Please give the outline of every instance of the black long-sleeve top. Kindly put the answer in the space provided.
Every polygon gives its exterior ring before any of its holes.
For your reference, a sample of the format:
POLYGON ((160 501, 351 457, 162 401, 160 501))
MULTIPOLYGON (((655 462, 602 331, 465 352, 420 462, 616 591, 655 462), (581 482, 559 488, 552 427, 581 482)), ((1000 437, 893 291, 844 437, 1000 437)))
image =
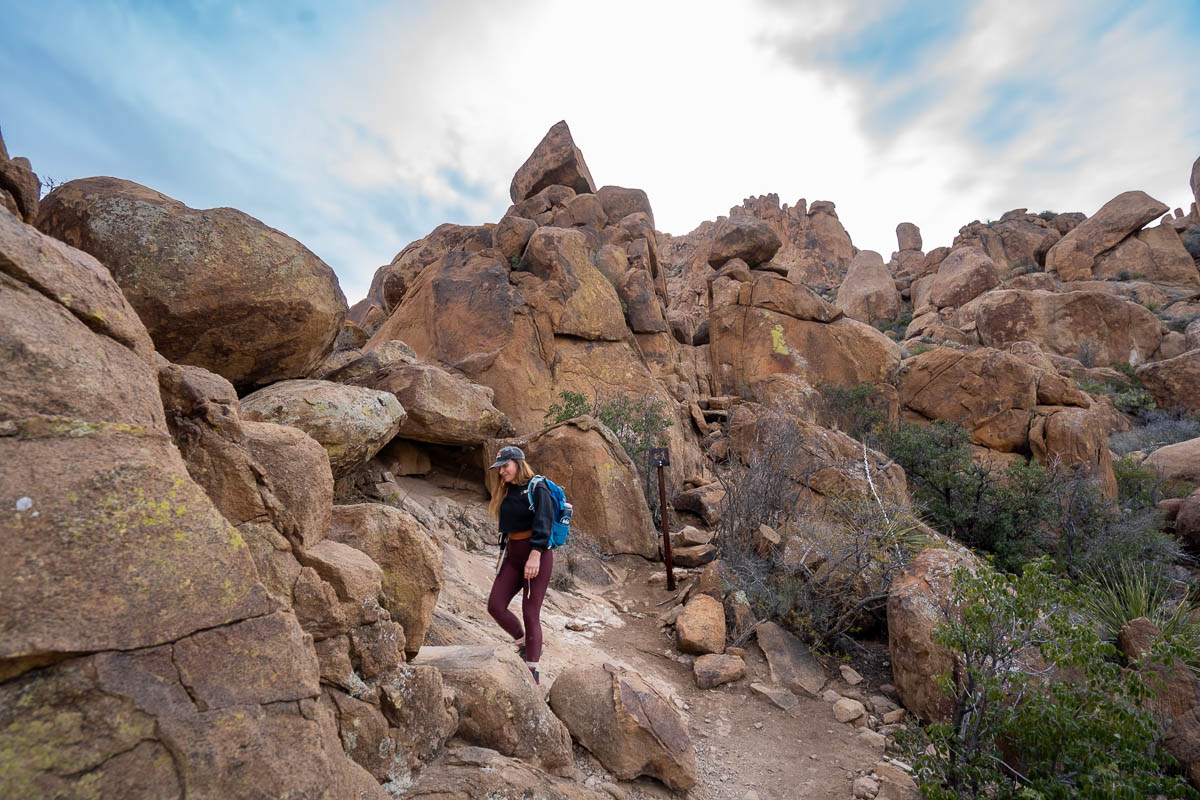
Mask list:
POLYGON ((532 529, 531 544, 533 549, 543 552, 548 549, 554 520, 554 500, 543 480, 539 481, 534 491, 534 511, 529 509, 528 484, 521 485, 511 484, 499 510, 499 528, 502 539, 502 546, 507 544, 507 534, 532 529))

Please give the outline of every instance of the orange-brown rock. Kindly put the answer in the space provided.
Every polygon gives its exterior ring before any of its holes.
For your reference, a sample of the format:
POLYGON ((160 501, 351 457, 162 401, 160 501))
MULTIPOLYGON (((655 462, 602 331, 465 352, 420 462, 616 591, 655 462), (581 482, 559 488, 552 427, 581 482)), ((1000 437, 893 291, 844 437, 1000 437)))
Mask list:
POLYGON ((971 441, 989 448, 1008 452, 1025 450, 1028 444, 1028 433, 1037 399, 1037 384, 1034 370, 1021 359, 1009 353, 983 348, 967 352, 946 348, 937 348, 905 360, 899 378, 900 402, 904 408, 930 420, 943 420, 962 425, 971 432, 971 441))
POLYGON ((709 689, 746 677, 746 666, 744 661, 740 656, 720 654, 706 654, 698 657, 693 665, 697 686, 702 689, 709 689))
POLYGON ((897 319, 901 311, 901 298, 894 281, 878 252, 867 250, 859 252, 850 263, 847 273, 838 290, 836 304, 848 317, 869 324, 897 319))
POLYGON ((1168 408, 1179 408, 1194 414, 1200 412, 1200 349, 1189 351, 1172 358, 1144 365, 1138 368, 1136 375, 1138 379, 1153 395, 1160 406, 1168 408))
MULTIPOLYGON (((562 487, 574 506, 571 536, 587 542, 599 552, 608 554, 633 553, 650 558, 657 556, 658 541, 635 467, 612 433, 590 416, 573 419, 542 431, 523 444, 529 461, 537 471, 548 476, 562 487)), ((486 446, 485 454, 490 455, 498 449, 499 441, 486 446)))
POLYGON ((531 238, 519 266, 520 270, 530 273, 541 280, 518 285, 536 307, 542 292, 550 292, 544 307, 554 332, 586 339, 615 341, 624 338, 627 331, 618 296, 613 286, 591 262, 583 233, 566 228, 544 227, 538 229, 531 238))
POLYGON ((454 691, 454 703, 460 718, 457 735, 467 741, 523 760, 551 774, 570 775, 572 770, 571 734, 543 700, 526 666, 509 646, 426 646, 412 663, 437 668, 447 686, 454 691))
POLYGON ((517 216, 513 214, 508 214, 500 220, 492 234, 493 246, 498 249, 505 258, 511 261, 521 257, 530 238, 537 229, 537 223, 532 220, 517 216))
POLYGON ((1190 184, 1196 204, 1200 207, 1200 157, 1196 161, 1193 165, 1191 173, 1190 184))
POLYGON ((967 332, 974 330, 980 342, 988 347, 1002 348, 1018 341, 1033 341, 1049 354, 1065 355, 1077 359, 1082 355, 1101 366, 1116 362, 1138 364, 1146 360, 1158 349, 1162 336, 1162 325, 1156 316, 1140 305, 1100 292, 1057 292, 998 289, 984 294, 960 309, 958 327, 967 332))
POLYGON ((915 224, 908 222, 902 222, 897 225, 896 232, 898 244, 899 251, 922 251, 923 245, 920 229, 915 224))
POLYGON ((833 202, 815 200, 810 208, 803 197, 793 206, 780 205, 779 196, 774 193, 745 199, 742 205, 730 209, 730 216, 750 216, 767 222, 780 238, 782 246, 770 261, 770 268, 792 276, 797 282, 833 286, 840 285, 846 269, 857 252, 847 232, 838 219, 833 202))
POLYGON ((780 238, 768 224, 756 218, 748 216, 733 216, 719 223, 714 232, 708 256, 708 263, 715 268, 719 268, 732 258, 739 258, 752 267, 769 262, 782 245, 780 238))
POLYGON ((1186 481, 1200 485, 1200 437, 1158 448, 1145 459, 1143 467, 1152 468, 1161 480, 1168 481, 1186 481))
POLYGON ((453 692, 447 688, 437 667, 410 663, 399 665, 389 672, 380 683, 380 707, 390 726, 389 732, 394 743, 398 772, 392 779, 403 783, 405 768, 413 769, 432 760, 439 752, 445 742, 456 730, 459 720, 458 712, 453 703, 453 692))
POLYGON ((999 273, 992 259, 980 248, 968 246, 954 249, 941 263, 935 276, 929 287, 929 302, 937 308, 958 307, 1000 284, 999 273))
POLYGON ((594 193, 596 188, 581 152, 576 146, 565 121, 561 121, 552 126, 533 152, 517 171, 512 180, 509 192, 512 202, 517 203, 536 194, 548 186, 560 185, 569 187, 578 193, 594 193))
POLYGON ((818 697, 826 682, 824 673, 812 652, 802 641, 773 621, 768 621, 756 627, 756 639, 767 660, 772 682, 802 697, 818 697))
POLYGON ((1029 267, 1045 265, 1047 252, 1061 239, 1062 233, 1038 215, 1026 213, 1026 209, 1014 209, 1003 214, 999 221, 984 223, 975 221, 960 229, 952 244, 952 249, 968 246, 977 247, 993 261, 999 271, 1005 272, 1019 266, 1029 267))
POLYGON ((1057 273, 1063 281, 1086 279, 1092 277, 1096 257, 1119 244, 1124 239, 1167 211, 1167 206, 1140 191, 1128 191, 1116 196, 1065 236, 1048 251, 1046 259, 1046 270, 1057 273))
POLYGON ((709 355, 715 388, 722 394, 746 395, 751 383, 776 373, 787 373, 803 376, 811 385, 822 382, 850 386, 865 382, 885 382, 899 363, 899 349, 897 344, 872 327, 845 317, 826 323, 801 319, 782 313, 748 305, 727 305, 715 309, 711 315, 709 355))
POLYGON ((724 608, 722 602, 706 594, 697 594, 689 600, 675 622, 677 645, 682 652, 699 654, 712 653, 720 653, 724 652, 726 633, 724 608))
POLYGON ((45 198, 38 213, 39 229, 91 254, 107 266, 148 329, 157 349, 171 362, 201 366, 225 377, 240 389, 307 375, 331 349, 348 309, 334 272, 299 242, 241 212, 226 208, 197 210, 136 183, 109 178, 90 178, 67 182, 45 198))
POLYGON ((379 268, 374 276, 369 296, 377 300, 386 314, 390 315, 403 299, 418 276, 425 268, 450 252, 478 252, 497 245, 495 241, 495 232, 487 226, 464 226, 444 222, 424 237, 409 244, 398 253, 389 264, 379 268))
POLYGON ((396 397, 406 414, 396 433, 399 437, 426 442, 461 445, 478 445, 490 438, 512 434, 511 423, 492 403, 495 394, 490 388, 476 384, 434 365, 412 360, 397 359, 373 372, 350 379, 348 383, 390 393, 396 397))
POLYGON ((573 737, 590 752, 615 776, 623 780, 631 780, 642 774, 656 778, 675 791, 684 792, 697 784, 695 757, 687 728, 671 704, 636 674, 609 664, 601 666, 580 666, 571 668, 558 677, 550 693, 550 702, 556 715, 565 722, 573 737))
POLYGON ((953 654, 933 640, 933 632, 954 612, 949 606, 953 593, 953 574, 956 568, 975 569, 978 560, 964 549, 932 547, 923 550, 891 585, 887 608, 888 634, 893 676, 905 708, 925 721, 945 721, 953 711, 953 700, 940 691, 936 682, 940 676, 950 674, 954 665, 953 654))
POLYGON ((613 795, 601 790, 593 790, 571 779, 549 775, 516 759, 507 757, 490 748, 462 745, 452 745, 422 771, 415 784, 403 794, 412 800, 475 800, 482 797, 500 798, 506 795, 544 800, 612 800, 613 795))
POLYGON ((1044 465, 1060 464, 1065 467, 1082 466, 1099 481, 1100 488, 1110 497, 1117 497, 1117 485, 1108 444, 1108 432, 1102 415, 1087 409, 1058 407, 1039 407, 1028 431, 1030 449, 1034 457, 1044 465))
POLYGON ((440 548, 421 523, 403 510, 380 504, 359 504, 334 507, 329 538, 355 548, 368 556, 382 571, 381 585, 383 606, 404 629, 405 653, 411 659, 419 651, 433 618, 434 609, 444 582, 440 548))
POLYGON ((36 414, 59 415, 75 419, 166 430, 162 407, 152 386, 156 384, 153 349, 148 333, 106 268, 90 256, 42 234, 0 210, 0 350, 7 354, 0 362, 0 419, 19 419, 36 414))
POLYGON ((1192 285, 1200 284, 1200 272, 1191 256, 1184 247, 1180 236, 1171 225, 1164 224, 1146 228, 1127 238, 1114 248, 1098 255, 1095 259, 1092 273, 1094 277, 1104 279, 1127 279, 1132 276, 1158 283, 1192 285))
POLYGON ((1200 488, 1183 498, 1175 514, 1175 535, 1181 541, 1193 552, 1200 551, 1200 488))

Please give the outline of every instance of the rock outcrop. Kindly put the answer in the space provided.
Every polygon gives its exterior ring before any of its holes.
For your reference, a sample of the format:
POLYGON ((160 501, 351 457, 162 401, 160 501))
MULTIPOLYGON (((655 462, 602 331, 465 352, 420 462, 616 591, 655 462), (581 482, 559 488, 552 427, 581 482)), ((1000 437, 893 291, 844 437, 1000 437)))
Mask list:
POLYGON ((859 252, 851 262, 845 277, 838 290, 836 304, 848 317, 870 325, 880 322, 896 320, 901 314, 901 298, 894 281, 884 264, 881 256, 874 251, 865 250, 859 252))
POLYGON ((572 736, 617 777, 626 780, 645 775, 659 779, 674 791, 686 791, 697 784, 695 757, 688 731, 671 705, 637 675, 606 663, 602 666, 583 666, 570 669, 558 677, 550 693, 550 702, 555 714, 564 721, 572 736))
POLYGON ((1168 207, 1140 191, 1129 191, 1116 196, 1060 240, 1046 254, 1046 268, 1065 281, 1088 279, 1092 277, 1097 256, 1117 245, 1128 236, 1137 232, 1145 225, 1168 211, 1168 207))
POLYGON ((299 242, 237 210, 225 208, 196 210, 147 187, 114 178, 89 178, 67 182, 43 199, 36 222, 39 229, 94 256, 109 269, 152 336, 157 350, 171 362, 200 366, 221 375, 242 390, 285 379, 304 377, 328 353, 341 327, 348 308, 333 271, 299 242))

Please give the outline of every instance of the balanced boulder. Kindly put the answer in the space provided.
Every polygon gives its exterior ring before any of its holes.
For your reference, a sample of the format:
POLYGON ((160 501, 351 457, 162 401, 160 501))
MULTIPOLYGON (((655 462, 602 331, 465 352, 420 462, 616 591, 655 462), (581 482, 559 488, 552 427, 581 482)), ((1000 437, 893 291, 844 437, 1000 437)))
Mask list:
POLYGON ((64 183, 42 201, 37 222, 39 229, 89 253, 107 266, 149 331, 157 349, 171 362, 201 366, 226 378, 240 389, 307 375, 331 349, 347 312, 347 304, 332 270, 299 242, 239 211, 227 208, 196 210, 142 185, 112 178, 87 178, 64 183))
POLYGON ((585 162, 581 151, 576 147, 566 122, 558 121, 547 133, 528 158, 517 171, 512 180, 509 191, 512 202, 517 203, 536 194, 544 188, 554 185, 568 186, 578 193, 595 193, 596 187, 585 162))
POLYGON ((1057 273, 1062 280, 1068 281, 1092 278, 1095 259, 1103 252, 1118 245, 1125 238, 1168 211, 1168 207, 1141 191, 1129 191, 1116 196, 1060 240, 1047 252, 1046 267, 1048 271, 1057 273))

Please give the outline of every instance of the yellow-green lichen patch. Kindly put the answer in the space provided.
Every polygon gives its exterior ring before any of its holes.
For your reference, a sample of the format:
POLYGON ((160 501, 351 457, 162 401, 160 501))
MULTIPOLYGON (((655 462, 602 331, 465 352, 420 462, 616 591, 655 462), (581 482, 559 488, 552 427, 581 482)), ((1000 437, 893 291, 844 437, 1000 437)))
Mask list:
POLYGON ((779 355, 791 355, 791 351, 787 344, 782 324, 777 322, 770 330, 773 352, 779 355))

